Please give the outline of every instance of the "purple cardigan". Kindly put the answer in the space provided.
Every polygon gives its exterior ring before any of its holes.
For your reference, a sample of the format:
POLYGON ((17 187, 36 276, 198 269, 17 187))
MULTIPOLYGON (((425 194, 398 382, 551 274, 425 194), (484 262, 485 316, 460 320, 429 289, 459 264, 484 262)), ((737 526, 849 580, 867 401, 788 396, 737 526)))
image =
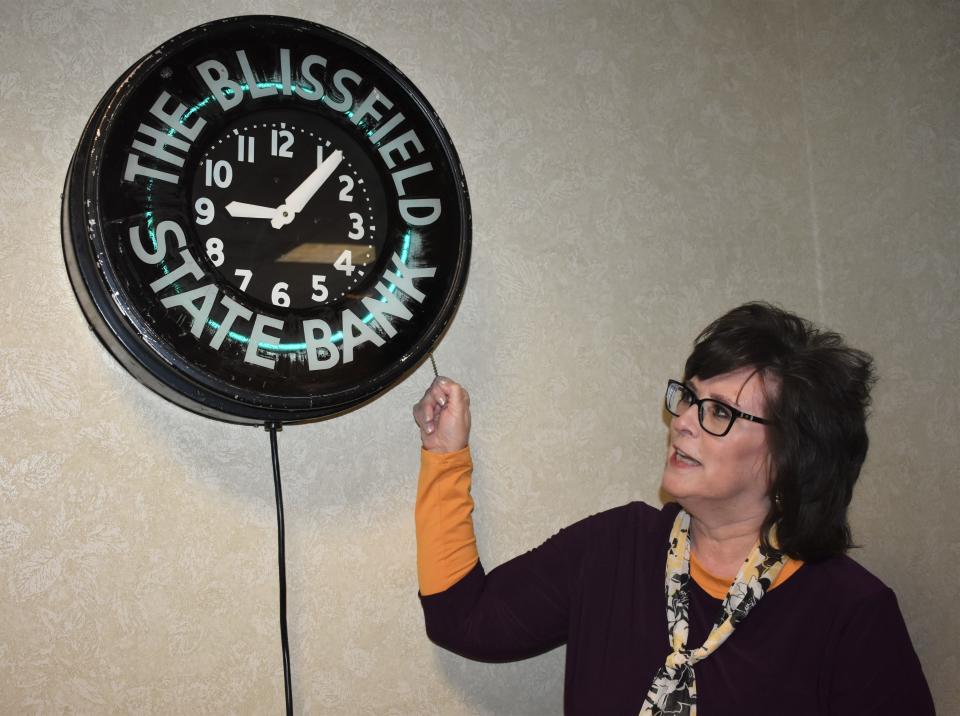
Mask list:
MULTIPOLYGON (((543 544, 487 573, 479 563, 465 577, 442 593, 421 597, 428 636, 436 643, 471 659, 490 661, 521 660, 566 643, 565 714, 637 714, 653 677, 669 652, 663 581, 668 536, 679 506, 670 503, 661 510, 636 502, 589 517, 559 532, 543 544)), ((920 716, 935 713, 931 695, 892 590, 845 555, 805 566, 767 595, 717 651, 695 666, 700 716, 739 715, 890 714, 920 716)), ((722 603, 691 583, 689 647, 701 646, 722 603)))

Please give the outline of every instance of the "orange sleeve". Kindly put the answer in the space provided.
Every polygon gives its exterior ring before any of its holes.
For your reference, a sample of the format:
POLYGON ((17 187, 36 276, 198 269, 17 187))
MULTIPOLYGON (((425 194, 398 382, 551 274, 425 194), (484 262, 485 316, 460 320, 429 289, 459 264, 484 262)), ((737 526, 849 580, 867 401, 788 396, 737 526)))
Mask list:
POLYGON ((479 559, 473 530, 472 513, 474 505, 470 494, 472 462, 468 446, 461 450, 449 453, 433 453, 421 448, 421 464, 415 510, 417 546, 417 563, 420 594, 424 596, 444 591, 458 581, 472 569, 479 559))

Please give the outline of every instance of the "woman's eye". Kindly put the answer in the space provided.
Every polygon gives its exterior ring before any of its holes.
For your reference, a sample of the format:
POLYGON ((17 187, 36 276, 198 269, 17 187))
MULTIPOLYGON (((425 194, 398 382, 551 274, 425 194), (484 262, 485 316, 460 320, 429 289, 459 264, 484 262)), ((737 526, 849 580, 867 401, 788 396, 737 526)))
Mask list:
POLYGON ((731 414, 730 409, 726 406, 722 404, 718 403, 713 403, 711 407, 714 417, 725 420, 730 418, 731 414))

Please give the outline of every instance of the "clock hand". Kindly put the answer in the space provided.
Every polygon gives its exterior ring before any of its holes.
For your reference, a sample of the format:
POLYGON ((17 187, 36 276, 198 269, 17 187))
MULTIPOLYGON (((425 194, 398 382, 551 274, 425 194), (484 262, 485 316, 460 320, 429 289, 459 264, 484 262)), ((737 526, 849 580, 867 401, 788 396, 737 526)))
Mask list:
POLYGON ((293 220, 294 216, 301 211, 313 196, 336 169, 344 158, 341 150, 335 150, 325 159, 317 167, 300 185, 289 194, 282 205, 277 208, 271 224, 275 228, 279 228, 293 220))
POLYGON ((269 207, 234 201, 232 201, 224 207, 230 216, 237 218, 253 218, 272 219, 276 214, 277 209, 269 207))

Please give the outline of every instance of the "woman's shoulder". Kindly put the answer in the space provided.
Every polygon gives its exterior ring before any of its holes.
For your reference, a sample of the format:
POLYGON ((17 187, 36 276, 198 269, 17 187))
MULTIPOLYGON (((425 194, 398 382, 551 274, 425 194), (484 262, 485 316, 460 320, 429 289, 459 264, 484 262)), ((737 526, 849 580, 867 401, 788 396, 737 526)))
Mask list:
POLYGON ((592 514, 570 525, 571 528, 580 525, 593 527, 634 525, 642 528, 659 529, 664 524, 672 525, 675 517, 680 508, 677 503, 667 503, 661 507, 656 507, 641 501, 634 501, 592 514))
POLYGON ((817 562, 805 564, 803 568, 808 580, 813 582, 852 601, 884 595, 891 592, 890 588, 878 577, 850 556, 844 554, 817 562))
POLYGON ((573 567, 581 582, 606 589, 612 581, 657 564, 661 565, 666 553, 668 536, 678 508, 668 505, 661 509, 642 502, 632 502, 592 514, 564 527, 531 552, 538 555, 538 559, 560 561, 573 567))
POLYGON ((614 540, 618 542, 632 543, 638 539, 647 544, 658 543, 667 537, 680 506, 669 502, 662 507, 655 507, 642 501, 635 501, 598 512, 583 518, 560 530, 557 536, 569 541, 586 541, 591 543, 614 540))
POLYGON ((899 613, 898 601, 893 590, 878 577, 850 556, 840 555, 817 562, 806 564, 782 586, 787 587, 791 582, 796 582, 794 597, 810 604, 841 621, 860 612, 871 612, 877 610, 891 616, 899 613))

